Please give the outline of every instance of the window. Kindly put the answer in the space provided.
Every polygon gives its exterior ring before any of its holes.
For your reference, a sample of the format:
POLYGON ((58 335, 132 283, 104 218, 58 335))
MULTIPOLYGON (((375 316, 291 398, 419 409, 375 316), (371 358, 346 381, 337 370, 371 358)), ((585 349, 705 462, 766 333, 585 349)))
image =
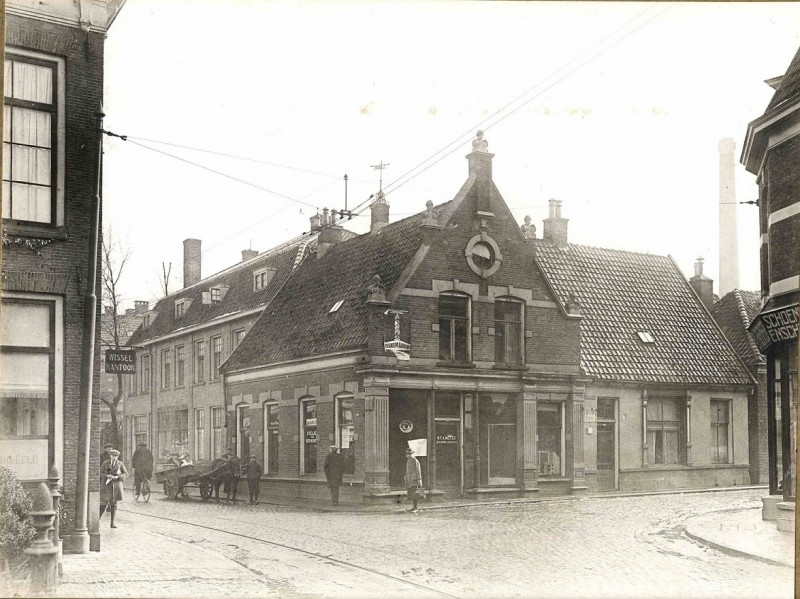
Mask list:
POLYGON ((171 379, 171 350, 167 349, 162 350, 161 371, 161 389, 167 389, 170 387, 171 379))
POLYGON ((221 290, 217 287, 213 287, 210 291, 210 298, 212 304, 221 303, 221 290))
POLYGON ((202 383, 205 379, 204 375, 205 369, 205 357, 206 351, 205 340, 195 342, 194 347, 194 383, 202 383))
POLYGON ((307 474, 312 474, 317 472, 317 428, 316 401, 312 399, 308 400, 302 400, 300 405, 301 429, 303 433, 301 444, 301 465, 302 473, 307 474))
POLYGON ((131 396, 135 396, 138 392, 138 381, 139 377, 138 373, 128 377, 129 379, 129 392, 131 396))
POLYGON ((536 431, 536 442, 539 467, 540 476, 564 476, 564 408, 562 402, 537 402, 536 431))
POLYGON ((211 450, 211 458, 214 459, 221 457, 225 450, 225 436, 224 432, 225 422, 225 416, 224 409, 220 407, 211 407, 212 431, 212 436, 211 441, 212 445, 211 450))
POLYGON ((265 288, 271 280, 275 272, 275 269, 266 268, 253 272, 253 290, 258 291, 265 288))
POLYGON ((52 437, 56 430, 54 418, 56 406, 55 386, 56 352, 56 311, 54 302, 45 301, 4 299, 2 303, 2 320, 0 324, 0 436, 5 446, 3 463, 13 470, 21 480, 46 479, 49 465, 55 458, 56 446, 52 437), (13 453, 27 458, 24 462, 11 459, 13 445, 13 453))
POLYGON ((730 457, 729 445, 730 437, 729 433, 730 411, 730 402, 727 400, 712 400, 710 402, 711 449, 711 463, 718 464, 725 464, 729 463, 730 457))
POLYGON ((175 359, 176 366, 175 371, 176 383, 176 387, 183 387, 185 383, 185 347, 182 345, 175 347, 176 361, 175 359))
POLYGON ((142 393, 149 394, 151 390, 151 358, 149 354, 142 356, 142 363, 141 374, 142 378, 141 383, 141 389, 142 393))
POLYGON ((523 338, 522 331, 522 304, 516 301, 508 300, 496 300, 494 312, 495 340, 495 363, 502 364, 520 365, 522 361, 523 338))
POLYGON ((2 217, 24 224, 34 223, 54 225, 58 224, 57 211, 57 182, 58 162, 56 152, 59 140, 57 136, 60 103, 57 92, 59 63, 8 53, 5 62, 4 123, 3 148, 3 196, 2 217))
POLYGON ((343 304, 343 300, 339 300, 330 308, 329 313, 334 313, 338 311, 343 304))
POLYGON ((149 328, 151 325, 152 320, 152 316, 151 314, 147 314, 143 316, 142 324, 142 328, 149 328))
POLYGON ((158 448, 162 458, 168 458, 172 453, 184 454, 188 454, 188 446, 189 416, 188 409, 183 410, 163 411, 158 413, 158 448))
POLYGON ((222 339, 219 335, 211 338, 212 359, 211 362, 211 380, 218 380, 220 377, 220 373, 219 369, 221 364, 222 352, 222 339))
POLYGON ((195 460, 203 460, 207 459, 206 450, 207 443, 206 438, 206 410, 202 408, 200 409, 195 409, 195 415, 194 419, 195 427, 195 436, 194 440, 195 454, 195 460))
POLYGON ((237 424, 236 449, 237 454, 244 463, 249 459, 250 451, 250 424, 249 405, 243 404, 236 407, 236 420, 237 424))
POLYGON ((232 344, 234 349, 240 344, 244 337, 246 332, 245 329, 239 329, 232 332, 233 340, 232 344))
POLYGON ((652 398, 648 400, 646 412, 647 416, 647 437, 649 464, 682 464, 684 454, 682 446, 683 422, 683 401, 677 398, 652 398))
POLYGON ((148 415, 139 415, 132 417, 133 446, 136 447, 141 443, 148 445, 148 415))
POLYGON ((184 316, 186 311, 187 306, 187 302, 183 300, 175 302, 175 318, 180 318, 184 316))
POLYGON ((336 442, 345 461, 345 474, 355 474, 355 430, 353 414, 354 414, 354 400, 353 396, 346 396, 337 398, 336 427, 336 442))
POLYGON ((279 464, 278 460, 279 454, 279 418, 278 405, 275 403, 266 403, 263 407, 264 413, 263 417, 264 429, 264 441, 265 445, 264 450, 264 468, 266 473, 276 473, 279 469, 279 464))
POLYGON ((637 332, 637 334, 640 340, 644 343, 651 344, 651 343, 655 343, 655 339, 653 335, 651 333, 647 332, 639 331, 641 332, 637 332))
POLYGON ((439 298, 439 360, 465 362, 469 359, 469 298, 465 296, 452 294, 441 294, 439 298))

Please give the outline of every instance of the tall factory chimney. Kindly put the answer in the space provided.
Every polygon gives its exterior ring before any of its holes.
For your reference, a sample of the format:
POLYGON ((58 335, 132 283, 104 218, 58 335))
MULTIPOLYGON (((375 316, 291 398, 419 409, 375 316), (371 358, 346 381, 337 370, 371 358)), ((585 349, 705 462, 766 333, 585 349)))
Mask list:
POLYGON ((719 296, 722 297, 729 292, 739 287, 738 218, 738 203, 736 199, 734 161, 735 141, 727 137, 719 142, 720 163, 719 178, 719 296))

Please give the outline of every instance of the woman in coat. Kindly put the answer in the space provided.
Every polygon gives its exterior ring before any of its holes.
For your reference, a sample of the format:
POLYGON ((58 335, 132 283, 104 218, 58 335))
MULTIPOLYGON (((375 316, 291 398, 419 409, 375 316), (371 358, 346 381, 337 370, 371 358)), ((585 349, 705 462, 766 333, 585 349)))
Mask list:
POLYGON ((119 459, 120 452, 114 448, 109 451, 109 459, 102 463, 100 469, 100 518, 108 508, 110 515, 112 528, 116 528, 115 522, 116 506, 117 502, 123 500, 123 482, 128 474, 124 464, 119 459))

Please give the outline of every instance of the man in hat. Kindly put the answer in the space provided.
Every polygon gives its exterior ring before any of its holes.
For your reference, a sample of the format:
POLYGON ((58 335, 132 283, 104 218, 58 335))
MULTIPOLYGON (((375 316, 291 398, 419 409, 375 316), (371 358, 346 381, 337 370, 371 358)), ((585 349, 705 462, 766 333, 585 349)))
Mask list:
POLYGON ((123 500, 123 483, 128 473, 122 461, 118 459, 120 452, 113 448, 109 450, 109 459, 103 462, 100 468, 100 518, 108 508, 110 515, 112 528, 116 528, 115 521, 115 517, 117 506, 117 502, 123 500))
POLYGON ((138 496, 140 492, 142 481, 151 479, 153 474, 154 458, 152 453, 148 448, 145 443, 140 442, 133 454, 131 462, 134 472, 134 478, 135 494, 138 496))
POLYGON ((324 469, 327 481, 331 494, 332 505, 338 505, 339 499, 339 486, 341 485, 345 468, 345 462, 343 457, 339 452, 339 447, 336 445, 332 445, 329 452, 326 457, 324 465, 324 469))
POLYGON ((109 453, 111 449, 115 449, 111 443, 106 443, 103 447, 103 451, 100 458, 100 462, 101 464, 105 461, 109 459, 110 457, 109 453))
POLYGON ((257 460, 255 455, 250 455, 249 462, 246 468, 246 474, 250 500, 250 504, 258 504, 258 500, 259 498, 261 477, 263 473, 263 468, 257 460))
POLYGON ((414 451, 410 447, 405 450, 407 459, 406 465, 405 482, 407 492, 407 497, 413 501, 413 507, 406 510, 416 514, 418 513, 418 505, 419 491, 422 487, 422 482, 421 465, 414 455, 414 451))

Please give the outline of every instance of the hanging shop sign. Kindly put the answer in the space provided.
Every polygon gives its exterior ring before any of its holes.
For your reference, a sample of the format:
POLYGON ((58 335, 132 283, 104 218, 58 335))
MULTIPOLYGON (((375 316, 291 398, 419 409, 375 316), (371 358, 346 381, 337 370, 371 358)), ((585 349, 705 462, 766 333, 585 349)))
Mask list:
POLYGON ((759 314, 750 326, 750 330, 761 352, 766 352, 773 344, 796 340, 798 336, 798 305, 793 305, 759 314))
POLYGON ((105 372, 111 374, 136 374, 136 361, 135 350, 127 349, 107 349, 105 356, 105 372))
POLYGON ((408 433, 412 432, 414 426, 412 422, 408 420, 404 420, 399 423, 399 428, 401 432, 408 434, 408 433))

